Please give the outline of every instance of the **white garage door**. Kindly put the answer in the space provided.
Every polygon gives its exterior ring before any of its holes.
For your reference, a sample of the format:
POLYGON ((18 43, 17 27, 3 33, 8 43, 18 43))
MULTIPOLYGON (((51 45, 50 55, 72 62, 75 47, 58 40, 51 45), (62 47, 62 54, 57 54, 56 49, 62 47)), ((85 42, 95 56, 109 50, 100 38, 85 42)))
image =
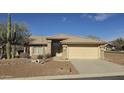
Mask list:
POLYGON ((98 46, 78 46, 80 45, 76 46, 72 46, 72 45, 68 47, 68 55, 69 59, 98 59, 100 57, 100 53, 99 48, 98 46))

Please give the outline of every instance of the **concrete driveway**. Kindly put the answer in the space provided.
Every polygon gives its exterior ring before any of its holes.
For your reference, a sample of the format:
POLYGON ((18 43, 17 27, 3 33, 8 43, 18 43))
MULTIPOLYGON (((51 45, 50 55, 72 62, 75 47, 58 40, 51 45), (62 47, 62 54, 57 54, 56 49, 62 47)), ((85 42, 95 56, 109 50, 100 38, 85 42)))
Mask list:
POLYGON ((78 71, 80 74, 100 74, 104 73, 102 74, 109 73, 120 73, 124 72, 124 66, 123 66, 116 64, 103 60, 98 60, 90 59, 92 60, 88 59, 90 60, 76 59, 72 59, 71 62, 78 71))

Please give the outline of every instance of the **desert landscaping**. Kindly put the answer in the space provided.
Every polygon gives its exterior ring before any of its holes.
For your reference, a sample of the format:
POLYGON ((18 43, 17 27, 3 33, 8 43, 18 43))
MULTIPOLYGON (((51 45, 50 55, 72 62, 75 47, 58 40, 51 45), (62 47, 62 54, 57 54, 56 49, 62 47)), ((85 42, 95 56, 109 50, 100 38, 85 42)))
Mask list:
POLYGON ((25 77, 41 76, 48 76, 52 75, 50 76, 59 75, 65 75, 74 74, 78 74, 77 70, 76 70, 70 62, 65 62, 49 61, 47 62, 42 64, 40 63, 32 63, 31 64, 30 59, 20 59, 22 58, 18 59, 4 60, 0 61, 0 79, 10 78, 25 77))

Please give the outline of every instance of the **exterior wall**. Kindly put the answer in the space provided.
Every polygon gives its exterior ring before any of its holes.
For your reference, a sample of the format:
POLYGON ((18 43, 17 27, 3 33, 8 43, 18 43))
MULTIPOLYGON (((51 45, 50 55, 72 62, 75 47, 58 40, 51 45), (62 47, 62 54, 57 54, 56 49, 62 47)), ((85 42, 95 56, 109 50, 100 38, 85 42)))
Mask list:
POLYGON ((51 40, 48 41, 47 50, 48 54, 51 55, 51 40))
POLYGON ((63 45, 62 48, 62 58, 64 59, 68 59, 68 46, 67 45, 63 45))
MULTIPOLYGON (((74 44, 76 45, 62 45, 62 52, 61 53, 57 53, 56 56, 61 57, 64 59, 70 59, 74 58, 77 59, 75 58, 82 59, 100 59, 98 58, 104 59, 104 48, 98 45, 85 45, 77 44, 79 45, 74 44)), ((48 42, 50 43, 46 46, 45 47, 45 54, 51 54, 51 42, 48 42)), ((41 46, 30 46, 30 56, 36 55, 33 53, 33 51, 34 47, 38 47, 42 49, 40 50, 43 50, 43 47, 41 46)))
POLYGON ((99 59, 100 57, 100 47, 97 45, 69 45, 68 48, 68 55, 69 59, 71 59, 75 58, 76 60, 76 58, 81 59, 99 59))
POLYGON ((124 65, 124 52, 112 51, 105 51, 104 55, 104 59, 114 63, 120 64, 124 65))
POLYGON ((103 45, 101 45, 100 48, 100 59, 103 59, 104 61, 104 53, 106 50, 105 46, 103 45))

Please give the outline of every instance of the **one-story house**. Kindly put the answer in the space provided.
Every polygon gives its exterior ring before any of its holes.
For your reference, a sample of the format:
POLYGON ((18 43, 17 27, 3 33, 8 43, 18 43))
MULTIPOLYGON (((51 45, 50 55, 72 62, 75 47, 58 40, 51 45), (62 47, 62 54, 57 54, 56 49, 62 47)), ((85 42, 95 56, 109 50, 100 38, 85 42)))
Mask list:
POLYGON ((102 47, 100 47, 104 45, 107 43, 101 40, 93 39, 91 39, 91 38, 75 36, 69 35, 59 34, 61 35, 49 36, 51 37, 39 36, 31 36, 32 41, 30 43, 30 56, 37 55, 49 54, 50 55, 54 57, 55 56, 60 57, 64 59, 97 59, 101 58, 101 53, 102 47))

